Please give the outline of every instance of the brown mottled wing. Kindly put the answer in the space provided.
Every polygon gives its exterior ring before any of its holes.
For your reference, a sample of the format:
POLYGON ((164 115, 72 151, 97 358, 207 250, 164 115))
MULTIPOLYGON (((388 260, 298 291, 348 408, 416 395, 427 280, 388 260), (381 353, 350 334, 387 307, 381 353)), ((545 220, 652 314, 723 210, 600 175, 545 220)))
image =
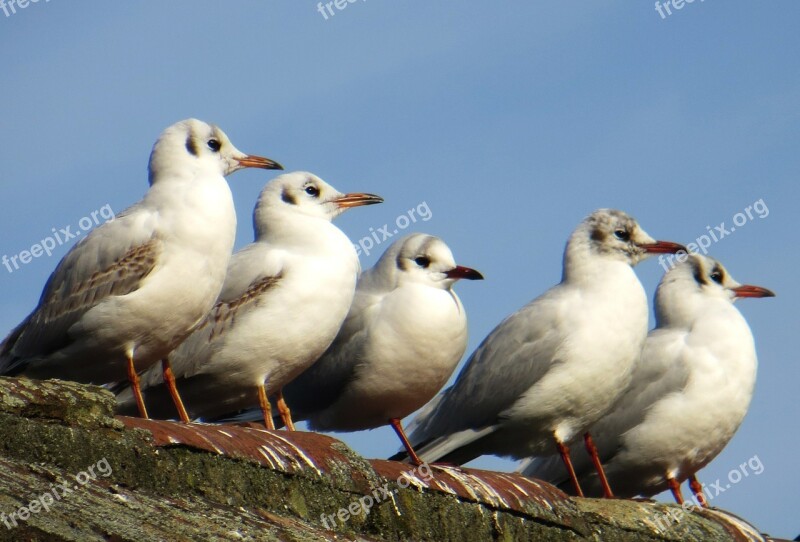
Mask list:
POLYGON ((229 328, 235 324, 235 320, 240 311, 243 311, 263 294, 272 288, 277 284, 282 277, 282 273, 275 276, 263 277, 254 281, 241 296, 229 301, 219 301, 212 310, 206 320, 201 326, 201 328, 208 328, 208 340, 212 341, 221 335, 229 328))
POLYGON ((77 312, 81 313, 90 308, 106 297, 118 295, 125 295, 137 289, 142 279, 148 275, 156 264, 159 243, 155 240, 150 240, 146 244, 132 248, 108 266, 95 272, 84 282, 78 283, 62 281, 55 287, 45 291, 37 317, 46 322, 51 322, 77 312))
MULTIPOLYGON (((252 259, 241 253, 234 255, 234 260, 229 268, 225 286, 219 300, 201 325, 174 351, 170 355, 171 365, 176 378, 187 378, 203 373, 208 363, 223 344, 225 333, 236 325, 238 319, 258 305, 269 302, 268 292, 279 284, 283 276, 283 270, 271 269, 275 274, 253 273, 252 259), (248 283, 248 276, 256 275, 248 283)), ((145 385, 155 385, 161 382, 160 371, 151 370, 144 375, 145 385)))
POLYGON ((126 295, 138 289, 143 281, 156 266, 161 243, 154 237, 147 216, 137 215, 120 215, 117 219, 98 228, 74 247, 62 260, 46 284, 38 306, 6 339, 0 346, 0 374, 13 374, 24 370, 25 360, 49 355, 67 346, 76 339, 69 334, 70 328, 90 309, 108 297, 126 295))

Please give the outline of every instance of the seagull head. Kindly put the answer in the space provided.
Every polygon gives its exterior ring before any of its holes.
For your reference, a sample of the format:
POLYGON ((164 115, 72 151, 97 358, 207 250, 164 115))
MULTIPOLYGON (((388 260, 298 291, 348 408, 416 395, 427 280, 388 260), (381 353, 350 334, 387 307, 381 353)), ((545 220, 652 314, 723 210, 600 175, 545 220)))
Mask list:
POLYGON ((151 153, 149 167, 151 185, 165 176, 193 174, 219 175, 226 176, 242 168, 283 169, 281 165, 272 160, 258 156, 245 154, 237 149, 222 130, 217 127, 195 119, 187 119, 172 125, 162 132, 151 153))
POLYGON ((612 209, 601 209, 594 212, 581 223, 572 235, 567 246, 567 257, 598 257, 614 259, 625 262, 633 266, 650 255, 661 253, 674 253, 687 249, 682 245, 667 241, 657 241, 647 234, 633 217, 621 211, 612 209))
POLYGON ((705 296, 725 299, 731 301, 744 297, 774 297, 775 293, 765 288, 752 285, 738 283, 720 262, 711 257, 699 254, 690 254, 683 261, 679 261, 676 266, 667 272, 662 279, 659 289, 669 289, 680 290, 683 295, 691 291, 705 296))
POLYGON ((450 249, 440 238, 431 235, 420 233, 414 233, 394 242, 381 258, 376 266, 382 274, 394 277, 396 286, 406 283, 419 283, 441 289, 450 289, 458 279, 480 280, 484 278, 481 273, 471 268, 457 265, 450 249))
POLYGON ((702 307, 708 307, 710 303, 732 303, 737 299, 743 297, 763 298, 775 296, 773 292, 763 287, 738 283, 720 262, 711 257, 699 254, 690 254, 686 257, 679 259, 677 264, 664 275, 657 289, 655 300, 655 310, 659 327, 681 323, 689 323, 699 314, 703 314, 702 307))
POLYGON ((269 229, 269 223, 280 216, 290 220, 292 216, 319 219, 329 222, 343 212, 350 208, 380 203, 384 200, 378 195, 363 193, 353 193, 343 194, 315 175, 307 172, 292 172, 278 176, 267 184, 260 194, 254 214, 254 225, 257 238, 269 229))

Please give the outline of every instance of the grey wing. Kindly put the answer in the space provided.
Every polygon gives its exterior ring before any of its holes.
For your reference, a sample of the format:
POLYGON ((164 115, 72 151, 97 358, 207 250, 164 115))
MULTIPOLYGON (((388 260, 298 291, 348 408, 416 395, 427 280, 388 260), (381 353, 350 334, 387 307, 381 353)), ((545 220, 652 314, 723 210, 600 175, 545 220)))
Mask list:
POLYGON ((134 207, 94 230, 71 249, 48 279, 37 307, 0 345, 0 374, 13 374, 24 370, 27 359, 48 355, 68 345, 75 340, 70 334, 70 328, 89 310, 108 297, 125 295, 137 290, 157 265, 161 244, 154 234, 154 217, 148 212, 133 213, 134 207))
MULTIPOLYGON (((569 480, 564 464, 560 456, 554 455, 546 457, 534 457, 522 460, 519 465, 517 471, 523 475, 528 477, 546 481, 557 486, 566 482, 569 480)), ((580 476, 582 470, 583 464, 588 462, 588 459, 584 461, 584 454, 571 454, 573 465, 580 476), (576 461, 581 461, 580 465, 576 466, 576 461)))
POLYGON ((337 400, 353 377, 363 357, 366 343, 369 339, 370 329, 368 322, 383 296, 365 292, 357 292, 352 306, 336 338, 319 360, 283 389, 284 396, 296 419, 307 419, 329 407, 337 400))
MULTIPOLYGON (((231 259, 221 293, 212 309, 203 321, 184 342, 169 355, 175 378, 185 378, 201 374, 218 349, 223 345, 226 335, 236 324, 238 320, 260 304, 269 302, 269 292, 277 287, 284 276, 282 261, 277 254, 262 243, 253 243, 235 254, 231 259)), ((147 384, 152 385, 161 384, 160 370, 148 375, 147 384)))
MULTIPOLYGON (((279 258, 264 246, 256 243, 246 247, 232 257, 221 295, 208 315, 186 340, 169 354, 170 364, 183 400, 190 412, 200 405, 211 406, 207 398, 219 381, 211 373, 215 368, 213 362, 220 349, 224 347, 226 336, 241 318, 262 303, 269 303, 269 292, 279 285, 284 275, 279 258)), ((171 397, 164 383, 161 364, 157 364, 141 375, 141 385, 149 411, 156 418, 174 418, 175 412, 171 397)), ((128 385, 116 390, 119 414, 135 414, 135 401, 128 385)), ((224 413, 204 413, 196 415, 216 417, 224 413)))
MULTIPOLYGON (((689 377, 689 371, 682 359, 685 332, 655 329, 649 334, 642 355, 635 369, 630 386, 610 412, 596 423, 589 430, 597 447, 602 461, 608 464, 620 450, 625 433, 642 423, 650 409, 656 402, 669 394, 679 392, 685 387, 689 377)), ((558 456, 527 459, 521 463, 519 470, 523 475, 545 480, 556 485, 568 482, 563 464, 558 456)), ((573 456, 573 465, 579 478, 591 473, 595 470, 585 454, 573 456)))
POLYGON ((688 382, 690 371, 683 359, 685 332, 656 329, 650 333, 644 347, 642 356, 634 372, 630 386, 610 412, 589 429, 604 461, 610 459, 618 450, 622 443, 622 437, 626 432, 642 423, 653 405, 666 396, 682 391, 688 382))
POLYGON ((417 435, 411 439, 414 443, 426 440, 428 436, 448 434, 465 429, 478 429, 495 425, 502 420, 503 413, 513 405, 524 393, 544 376, 555 364, 559 363, 558 352, 564 332, 563 327, 567 321, 563 316, 567 303, 562 303, 563 297, 557 287, 547 292, 505 320, 492 331, 468 360, 452 387, 445 391, 436 408, 431 411, 429 416, 416 422, 417 435))

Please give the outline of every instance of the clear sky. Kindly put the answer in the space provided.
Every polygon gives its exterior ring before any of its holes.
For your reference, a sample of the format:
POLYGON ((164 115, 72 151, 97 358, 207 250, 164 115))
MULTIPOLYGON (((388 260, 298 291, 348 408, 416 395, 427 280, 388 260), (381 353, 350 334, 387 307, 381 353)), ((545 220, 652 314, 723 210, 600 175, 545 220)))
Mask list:
MULTIPOLYGON (((386 204, 348 212, 337 222, 354 241, 365 236, 424 204, 430 220, 410 223, 405 231, 425 231, 445 238, 460 263, 480 269, 487 280, 457 285, 470 319, 470 351, 503 318, 559 280, 562 245, 575 225, 594 208, 615 207, 633 214, 653 237, 689 243, 721 223, 742 225, 710 248, 737 280, 775 289, 778 298, 739 302, 755 336, 761 365, 751 411, 729 447, 700 475, 703 481, 727 483, 730 471, 757 455, 764 472, 743 478, 711 502, 741 514, 771 534, 792 537, 800 532, 796 511, 800 488, 797 384, 800 380, 796 241, 800 124, 800 5, 796 2, 695 1, 659 14, 652 2, 432 2, 356 1, 323 16, 313 0, 282 2, 183 0, 157 3, 40 1, 0 15, 1 86, 0 147, 0 255, 15 256, 69 224, 73 233, 104 209, 118 212, 139 199, 147 187, 146 164, 151 146, 163 127, 190 116, 219 124, 240 149, 279 160, 291 170, 311 170, 343 191, 369 191, 383 195, 386 204), (765 217, 736 215, 760 200, 765 217)), ((48 276, 74 240, 15 268, 0 265, 0 333, 4 334, 32 309, 48 276)), ((238 247, 252 240, 250 213, 258 192, 273 173, 248 171, 230 178, 239 214, 238 247)), ((397 449, 397 441, 389 429, 342 436, 357 452, 381 458, 397 449)), ((663 270, 653 259, 639 266, 639 274, 650 295, 663 270)), ((487 468, 512 468, 512 463, 486 458, 475 464, 487 468)), ((362 266, 371 266, 388 242, 362 256, 362 266)))

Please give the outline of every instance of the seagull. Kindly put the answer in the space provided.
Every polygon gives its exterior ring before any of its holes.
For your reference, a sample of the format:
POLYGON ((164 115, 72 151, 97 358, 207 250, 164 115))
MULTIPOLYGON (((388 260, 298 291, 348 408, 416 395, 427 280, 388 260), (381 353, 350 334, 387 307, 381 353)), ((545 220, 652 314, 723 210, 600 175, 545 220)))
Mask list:
MULTIPOLYGON (((390 423, 412 458, 416 458, 399 421, 423 406, 443 387, 463 355, 467 345, 467 321, 465 311, 452 286, 460 279, 480 280, 484 277, 473 269, 457 265, 450 249, 441 239, 431 235, 415 233, 398 240, 389 247, 374 267, 364 272, 359 279, 353 304, 342 327, 333 343, 314 365, 285 387, 284 396, 296 419, 309 420, 311 429, 323 431, 353 431, 371 429, 390 423)), ((252 411, 235 421, 253 421, 259 413, 252 411)))
POLYGON ((283 169, 276 161, 246 154, 236 149, 222 130, 193 118, 169 126, 154 145, 149 162, 149 188, 143 199, 87 235, 67 253, 48 280, 36 309, 0 343, 0 375, 22 375, 40 379, 53 378, 99 384, 129 380, 136 396, 139 415, 148 417, 139 392, 138 373, 158 362, 188 335, 210 310, 222 286, 235 237, 236 218, 231 191, 224 177, 242 168, 283 169))
MULTIPOLYGON (((632 267, 652 253, 674 253, 685 248, 675 243, 655 240, 645 233, 633 218, 618 210, 601 209, 588 216, 571 235, 564 253, 562 282, 506 319, 490 333, 467 362, 453 385, 424 409, 413 422, 410 439, 420 458, 427 462, 441 461, 460 465, 485 454, 523 458, 558 451, 569 473, 571 467, 568 444, 583 434, 588 448, 593 445, 587 429, 610 409, 627 386, 647 334, 648 306, 644 290, 632 267)), ((571 476, 578 492, 577 478, 571 476)))
MULTIPOLYGON (((695 474, 716 457, 731 439, 741 423, 750 403, 756 376, 757 360, 753 338, 747 322, 732 303, 738 298, 773 297, 774 293, 762 287, 738 284, 717 260, 693 253, 665 274, 655 295, 656 328, 649 333, 640 361, 636 367, 631 385, 611 412, 592 427, 608 478, 621 497, 652 496, 669 488, 678 503, 683 503, 679 485, 689 478, 691 489, 700 504, 707 505, 695 474)), ((525 461, 520 470, 526 475, 565 485, 565 481, 554 468, 555 458, 538 458, 525 461)), ((575 464, 582 487, 590 495, 598 495, 600 486, 589 464, 575 464)))
MULTIPOLYGON (((169 355, 170 363, 188 418, 210 420, 258 405, 266 425, 274 429, 269 398, 317 360, 334 339, 346 316, 352 302, 360 266, 352 242, 331 221, 348 208, 383 202, 379 196, 361 193, 342 194, 318 177, 308 172, 293 172, 276 177, 262 190, 254 211, 255 241, 232 256, 222 291, 215 306, 195 332, 169 355)), ((152 369, 142 376, 143 392, 155 416, 161 418, 174 417, 177 405, 166 391, 162 373, 152 369)), ((132 393, 124 389, 118 396, 119 411, 124 414, 132 410, 132 393)), ((289 411, 279 397, 278 408, 288 427, 293 427, 289 411)))

